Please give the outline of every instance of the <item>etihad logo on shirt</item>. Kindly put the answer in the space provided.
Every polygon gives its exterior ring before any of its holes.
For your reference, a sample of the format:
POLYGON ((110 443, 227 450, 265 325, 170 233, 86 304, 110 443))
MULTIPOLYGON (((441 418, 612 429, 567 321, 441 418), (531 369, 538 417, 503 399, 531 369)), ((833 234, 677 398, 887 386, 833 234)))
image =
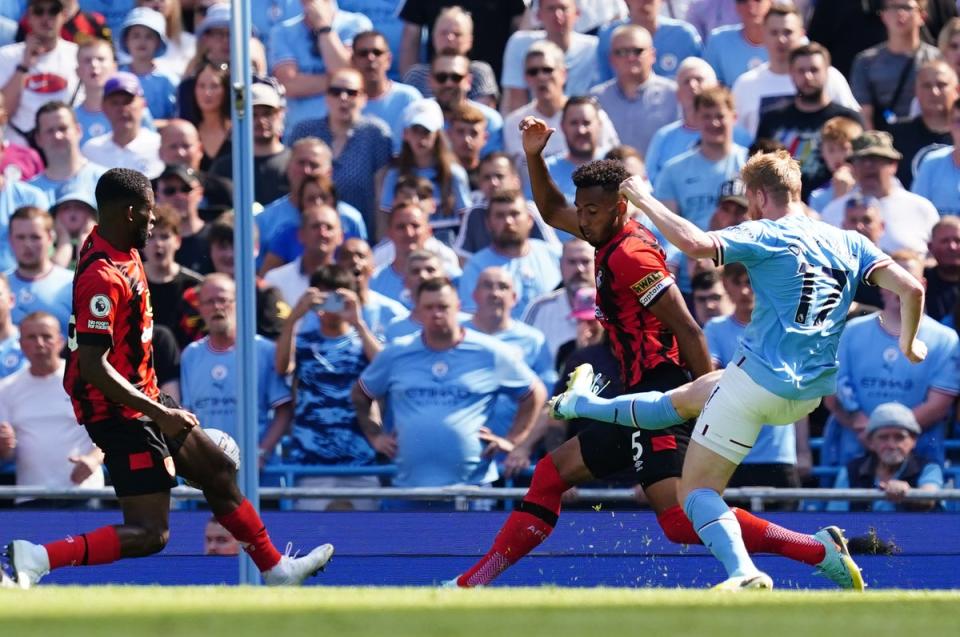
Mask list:
POLYGON ((59 75, 51 73, 37 73, 27 77, 24 84, 24 88, 29 91, 37 93, 48 94, 56 93, 64 91, 67 87, 67 80, 63 77, 59 75))
POLYGON ((672 278, 664 272, 660 271, 656 271, 649 274, 643 278, 631 285, 631 289, 637 296, 642 305, 647 306, 656 300, 660 295, 672 282, 672 278))

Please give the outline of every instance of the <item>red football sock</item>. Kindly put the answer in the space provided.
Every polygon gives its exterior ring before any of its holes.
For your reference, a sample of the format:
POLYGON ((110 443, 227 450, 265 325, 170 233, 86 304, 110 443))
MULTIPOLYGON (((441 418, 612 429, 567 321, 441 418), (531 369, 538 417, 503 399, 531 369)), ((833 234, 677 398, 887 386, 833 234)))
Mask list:
POLYGON ((658 522, 663 530, 665 535, 671 542, 681 544, 702 544, 702 541, 693 528, 692 524, 684 512, 680 505, 676 505, 661 512, 657 517, 658 522))
POLYGON ((561 509, 561 496, 570 486, 560 476, 549 454, 539 461, 535 469, 530 488, 517 510, 513 511, 498 533, 489 552, 472 567, 457 579, 457 584, 462 587, 469 587, 486 585, 544 541, 552 532, 561 509))
POLYGON ((114 526, 106 526, 76 537, 68 536, 67 538, 43 545, 47 552, 51 570, 66 566, 95 565, 112 563, 120 559, 120 541, 114 526))
POLYGON ((747 549, 751 553, 771 553, 776 554, 811 565, 818 565, 825 557, 825 546, 810 535, 796 532, 757 517, 748 512, 738 508, 732 508, 742 530, 742 536, 747 549))
POLYGON ((230 513, 217 517, 218 522, 231 533, 253 560, 260 572, 268 571, 280 561, 281 556, 270 540, 266 528, 259 515, 248 500, 244 499, 240 506, 230 513))

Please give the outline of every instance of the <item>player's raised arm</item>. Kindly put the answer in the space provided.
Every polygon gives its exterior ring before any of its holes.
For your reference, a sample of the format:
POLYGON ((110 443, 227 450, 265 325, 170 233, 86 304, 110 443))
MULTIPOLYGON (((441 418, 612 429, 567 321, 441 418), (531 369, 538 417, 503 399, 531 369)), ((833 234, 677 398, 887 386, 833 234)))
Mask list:
POLYGON ((688 256, 694 258, 714 258, 717 248, 709 235, 694 224, 671 211, 653 196, 648 185, 640 177, 633 176, 623 182, 619 190, 631 203, 644 212, 653 224, 660 230, 664 238, 688 256))
POLYGON ((549 174, 542 153, 550 137, 555 131, 542 120, 532 117, 526 117, 520 123, 522 143, 526 158, 532 193, 536 204, 543 219, 552 226, 582 238, 575 209, 569 206, 565 197, 549 174))
POLYGON ((82 343, 77 345, 78 366, 81 378, 101 391, 108 400, 124 405, 142 413, 155 422, 167 436, 174 437, 180 434, 184 430, 193 428, 199 424, 195 415, 185 410, 168 408, 152 400, 136 388, 113 367, 107 359, 110 348, 104 344, 88 344, 82 343))
POLYGON ((896 294, 900 299, 901 326, 899 344, 901 351, 913 364, 923 361, 927 353, 926 345, 917 338, 924 305, 924 288, 918 280, 894 261, 888 261, 876 267, 869 275, 869 281, 896 294))

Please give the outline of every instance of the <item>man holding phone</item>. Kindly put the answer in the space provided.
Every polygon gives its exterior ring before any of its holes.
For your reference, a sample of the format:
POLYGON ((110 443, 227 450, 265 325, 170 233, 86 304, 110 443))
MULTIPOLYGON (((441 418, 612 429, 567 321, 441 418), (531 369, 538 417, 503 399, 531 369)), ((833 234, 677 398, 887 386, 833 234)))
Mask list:
MULTIPOLYGON (((328 465, 368 466, 374 463, 375 453, 360 429, 350 395, 352 385, 381 349, 381 345, 364 321, 356 277, 351 271, 337 265, 322 265, 310 276, 310 285, 294 306, 277 342, 274 371, 282 375, 293 374, 296 391, 290 444, 284 447, 285 461, 307 466, 328 465)), ((299 479, 297 486, 324 487, 376 487, 380 484, 374 476, 345 477, 312 477, 299 479)), ((378 509, 379 503, 369 500, 300 500, 296 507, 303 510, 350 509, 378 509)))

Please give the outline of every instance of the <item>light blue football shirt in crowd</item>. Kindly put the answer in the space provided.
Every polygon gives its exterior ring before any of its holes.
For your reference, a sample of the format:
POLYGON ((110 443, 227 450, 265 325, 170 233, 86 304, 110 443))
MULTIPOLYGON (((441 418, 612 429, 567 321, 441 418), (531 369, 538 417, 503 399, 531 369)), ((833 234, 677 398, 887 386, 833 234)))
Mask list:
MULTIPOLYGON (((561 191, 570 206, 574 205, 576 191, 576 187, 573 182, 572 176, 578 166, 572 163, 565 154, 556 154, 548 157, 545 160, 548 172, 560 191, 561 191)), ((532 189, 528 179, 524 178, 523 182, 525 198, 529 201, 533 200, 532 189)))
MULTIPOLYGON (((175 117, 177 113, 176 93, 179 82, 174 78, 160 70, 156 69, 146 75, 137 75, 143 90, 145 102, 153 119, 167 119, 175 117)), ((119 70, 133 73, 129 64, 120 65, 119 70)))
POLYGON ((654 194, 660 201, 671 200, 677 204, 679 214, 692 222, 702 229, 707 230, 718 203, 720 189, 723 183, 738 176, 747 159, 747 149, 734 144, 731 150, 725 157, 717 161, 711 161, 704 156, 699 149, 690 150, 667 162, 657 178, 654 188, 654 194))
POLYGON ((406 337, 388 345, 360 376, 360 387, 371 398, 386 398, 398 440, 396 485, 408 487, 465 484, 488 484, 498 477, 495 465, 483 462, 481 454, 486 445, 478 436, 479 428, 490 421, 499 394, 505 394, 516 402, 527 396, 537 376, 504 345, 491 337, 466 329, 460 343, 449 349, 439 351, 428 348, 419 334, 406 337))
MULTIPOLYGON (((461 211, 472 205, 468 174, 459 164, 452 164, 450 168, 452 184, 452 191, 454 198, 454 207, 456 211, 461 211)), ((381 188, 380 205, 381 210, 390 210, 392 204, 397 180, 397 173, 396 169, 389 169, 386 174, 381 188)), ((441 201, 441 191, 437 180, 436 169, 432 167, 426 168, 416 168, 414 172, 419 176, 429 179, 434 185, 434 196, 437 201, 441 201)))
POLYGON ((809 198, 808 205, 818 213, 822 213, 826 207, 835 197, 834 190, 832 182, 828 182, 827 184, 819 188, 814 189, 811 193, 809 198))
MULTIPOLYGON (((422 324, 416 321, 412 312, 406 316, 395 320, 388 325, 386 332, 386 342, 392 342, 407 336, 420 332, 422 329, 422 324)), ((458 323, 463 325, 468 321, 472 319, 472 314, 460 311, 457 316, 458 323)), ((402 296, 409 299, 409 294, 405 291, 402 296)))
MULTIPOLYGON (((930 486, 940 489, 944 487, 943 468, 935 462, 930 462, 924 465, 917 479, 917 487, 930 486)), ((898 510, 898 503, 885 499, 878 499, 871 502, 870 511, 875 512, 894 512, 898 510)), ((850 487, 849 473, 847 467, 842 466, 832 486, 835 489, 846 489, 850 487)), ((825 511, 850 511, 849 501, 828 501, 826 505, 825 511)), ((906 467, 905 463, 890 479, 901 479, 902 472, 906 467)), ((879 481, 875 481, 874 487, 880 488, 879 481)))
MULTIPOLYGON (((655 183, 658 176, 667 162, 683 153, 692 149, 700 142, 699 130, 684 127, 683 121, 679 119, 662 127, 655 132, 649 143, 645 157, 645 161, 648 178, 651 183, 655 183)), ((733 135, 735 144, 745 147, 749 147, 753 140, 751 135, 741 127, 735 125, 733 135)))
MULTIPOLYGON (((533 371, 547 387, 553 387, 557 381, 558 375, 554 366, 554 359, 544 334, 539 330, 520 321, 512 320, 506 329, 492 334, 487 334, 513 350, 515 355, 533 371)), ((487 425, 496 434, 504 436, 510 431, 517 411, 517 403, 506 396, 502 395, 498 397, 494 413, 487 425)), ((472 319, 463 326, 479 332, 472 319)))
POLYGON ((119 34, 122 30, 122 24, 129 13, 136 5, 135 0, 79 0, 79 6, 83 11, 100 13, 105 18, 107 25, 113 34, 119 34))
POLYGON ((911 187, 911 191, 930 200, 941 215, 960 215, 960 168, 955 161, 953 154, 955 147, 951 146, 933 151, 927 154, 920 164, 911 187))
POLYGON ((64 338, 68 334, 67 330, 72 309, 72 288, 74 272, 59 265, 52 265, 51 270, 46 274, 32 280, 21 278, 14 269, 6 272, 7 277, 15 305, 10 311, 12 321, 18 325, 28 315, 37 311, 49 312, 59 321, 64 338))
POLYGON ((254 37, 257 37, 267 48, 269 45, 270 31, 281 22, 295 18, 303 14, 303 7, 302 0, 250 0, 251 6, 251 18, 254 37))
MULTIPOLYGON (((269 203, 261 213, 253 217, 258 229, 262 255, 267 251, 274 251, 288 262, 302 254, 302 247, 297 236, 301 218, 301 213, 293 203, 289 194, 269 203)), ((336 209, 340 217, 341 227, 345 238, 355 237, 367 239, 367 231, 361 213, 345 202, 338 202, 336 209)))
POLYGON ((394 154, 398 154, 402 148, 403 122, 402 113, 408 105, 422 98, 422 94, 414 87, 394 80, 389 91, 376 99, 368 99, 367 103, 362 112, 364 115, 377 117, 387 123, 392 132, 393 148, 394 154))
POLYGON ((841 230, 797 212, 777 220, 747 221, 735 227, 709 233, 717 246, 717 264, 740 262, 748 269, 755 296, 755 306, 750 324, 746 327, 736 356, 746 357, 742 367, 754 381, 775 395, 792 400, 807 400, 834 393, 836 387, 838 342, 858 285, 866 282, 873 269, 889 262, 889 258, 860 233, 841 230))
POLYGON ((76 174, 65 180, 52 180, 44 173, 39 173, 27 182, 43 191, 52 205, 58 200, 61 195, 71 193, 84 192, 88 194, 91 200, 95 200, 95 188, 100 177, 106 172, 107 168, 93 162, 87 161, 76 174))
MULTIPOLYGON (((797 463, 795 424, 781 426, 763 426, 754 445, 741 464, 757 464, 770 463, 793 464, 797 463)), ((732 315, 712 319, 705 325, 703 330, 711 356, 719 369, 729 365, 733 360, 739 345, 739 341, 746 326, 742 324, 732 315)))
POLYGON ((721 84, 731 88, 740 75, 768 61, 768 54, 765 47, 761 44, 754 45, 747 41, 742 32, 742 25, 729 25, 714 29, 708 37, 703 57, 714 69, 721 84))
POLYGON ((24 16, 27 5, 27 0, 0 0, 0 15, 8 18, 12 20, 18 21, 24 16))
MULTIPOLYGON (((839 342, 838 398, 847 411, 862 411, 868 415, 882 403, 897 402, 912 408, 925 401, 930 389, 955 396, 960 393, 960 350, 957 333, 927 316, 922 316, 918 337, 929 349, 925 360, 917 364, 910 363, 899 349, 899 337, 888 333, 880 324, 878 315, 868 315, 850 321, 839 342)), ((942 421, 926 429, 920 437, 915 452, 922 456, 942 463, 944 459, 944 442, 946 422, 942 421)), ((837 442, 841 453, 838 462, 845 462, 856 456, 855 450, 862 450, 854 432, 842 427, 844 433, 837 442)))
POLYGON ((412 300, 409 296, 402 293, 405 291, 403 276, 395 270, 392 263, 389 263, 377 270, 372 277, 369 284, 370 289, 374 290, 379 293, 391 299, 394 299, 400 302, 409 309, 412 307, 412 300))
MULTIPOLYGON (((224 350, 216 350, 210 343, 209 336, 188 345, 181 355, 180 372, 181 404, 188 410, 196 414, 202 427, 223 430, 239 441, 236 385, 237 355, 235 347, 224 350)), ((271 409, 291 401, 291 392, 284 379, 275 372, 275 343, 255 334, 255 355, 257 386, 257 410, 258 440, 262 438, 269 426, 271 409)))
POLYGON ((519 320, 527 306, 536 298, 553 290, 562 281, 559 266, 559 252, 552 246, 540 240, 528 239, 529 249, 525 255, 518 257, 508 257, 496 252, 492 246, 476 252, 465 264, 459 283, 459 293, 463 310, 467 312, 475 311, 476 304, 472 297, 480 272, 490 267, 501 267, 510 274, 517 297, 517 302, 511 313, 512 318, 519 320))
POLYGON ((344 336, 326 337, 318 330, 298 333, 295 345, 295 375, 297 387, 295 413, 290 442, 283 445, 286 462, 309 465, 366 465, 374 462, 375 452, 360 429, 350 394, 352 387, 369 362, 363 352, 362 340, 352 328, 344 336))
POLYGON ((0 379, 4 378, 23 368, 27 363, 26 359, 21 349, 19 341, 19 328, 14 324, 12 334, 7 338, 0 342, 0 379))
POLYGON ((44 192, 34 186, 21 181, 6 180, 4 185, 0 191, 0 271, 7 271, 16 267, 16 263, 9 240, 9 228, 10 218, 17 209, 23 206, 35 206, 47 211, 52 203, 44 192))
POLYGON ((392 79, 399 79, 399 64, 402 36, 404 25, 398 14, 404 3, 397 0, 333 0, 339 4, 339 8, 343 10, 366 15, 375 26, 376 30, 383 34, 393 54, 393 60, 388 75, 392 79))
MULTIPOLYGON (((300 73, 313 74, 317 75, 327 73, 326 65, 317 47, 316 37, 309 30, 302 15, 282 22, 273 28, 270 33, 268 49, 268 61, 271 75, 275 74, 275 68, 280 64, 293 62, 300 73)), ((313 95, 287 98, 286 130, 291 131, 301 121, 325 116, 327 112, 325 96, 322 92, 313 95)), ((356 34, 374 28, 371 22, 365 15, 338 10, 333 18, 332 27, 344 45, 348 47, 352 45, 353 38, 356 34)))
MULTIPOLYGON (((685 21, 659 15, 656 32, 652 36, 653 47, 656 51, 656 61, 652 69, 656 75, 673 79, 681 62, 688 57, 701 56, 703 47, 699 34, 694 27, 685 21)), ((615 76, 609 60, 611 49, 612 36, 616 28, 629 22, 629 18, 624 18, 599 29, 598 36, 599 41, 597 51, 600 73, 600 81, 607 81, 615 76)))

